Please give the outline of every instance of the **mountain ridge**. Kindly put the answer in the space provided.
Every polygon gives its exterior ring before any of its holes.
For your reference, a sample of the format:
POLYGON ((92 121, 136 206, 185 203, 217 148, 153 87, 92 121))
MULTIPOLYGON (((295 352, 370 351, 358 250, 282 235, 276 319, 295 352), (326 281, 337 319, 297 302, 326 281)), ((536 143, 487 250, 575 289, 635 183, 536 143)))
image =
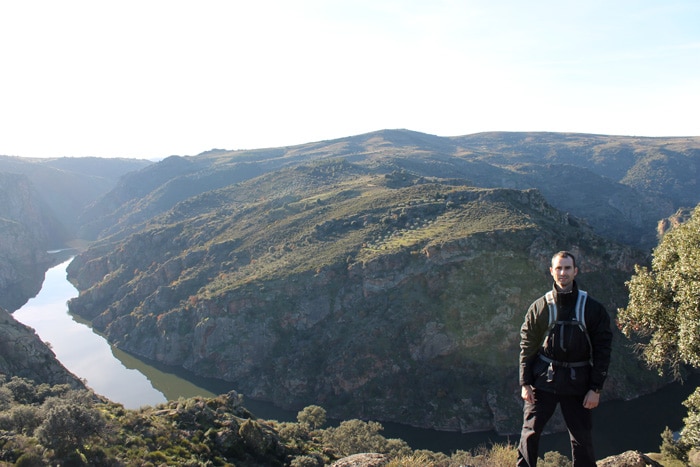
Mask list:
MULTIPOLYGON (((82 222, 91 225, 91 236, 112 235, 127 225, 144 223, 148 218, 166 211, 190 196, 240 182, 289 165, 338 158, 361 165, 378 173, 398 171, 442 178, 458 177, 476 186, 487 187, 537 188, 545 192, 552 183, 587 182, 595 186, 586 193, 611 192, 611 203, 593 203, 593 209, 577 205, 576 193, 546 194, 555 206, 582 218, 598 218, 592 225, 606 235, 616 234, 618 239, 629 243, 638 237, 637 246, 648 249, 655 243, 655 223, 680 208, 697 203, 697 177, 692 178, 700 169, 700 138, 650 138, 612 137, 549 133, 507 133, 509 140, 493 142, 493 138, 504 133, 483 133, 458 137, 442 137, 404 130, 383 130, 362 135, 287 147, 255 150, 217 151, 176 159, 189 168, 155 188, 137 207, 125 205, 121 198, 109 203, 109 194, 100 202, 110 206, 121 206, 118 211, 96 209, 84 215, 82 222), (660 157, 672 157, 659 154, 660 149, 671 147, 675 167, 671 175, 657 172, 652 163, 660 157), (570 180, 560 180, 563 169, 568 169, 570 180), (589 172, 576 173, 573 166, 589 172), (555 136, 555 143, 547 144, 555 136), (614 160, 604 165, 601 161, 614 160), (670 178, 677 182, 665 183, 670 178), (609 226, 621 222, 622 226, 609 226)), ((132 178, 146 181, 150 173, 171 165, 167 160, 152 167, 139 178, 138 172, 132 178)), ((131 184, 125 180, 122 192, 139 193, 141 184, 131 184)))

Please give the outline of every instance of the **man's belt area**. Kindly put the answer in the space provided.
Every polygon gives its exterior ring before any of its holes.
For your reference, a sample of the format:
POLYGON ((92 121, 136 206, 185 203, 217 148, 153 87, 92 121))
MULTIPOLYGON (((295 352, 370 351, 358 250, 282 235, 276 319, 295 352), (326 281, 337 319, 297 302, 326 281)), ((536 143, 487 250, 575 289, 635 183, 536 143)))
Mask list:
POLYGON ((571 362, 557 361, 547 357, 539 353, 539 358, 549 364, 554 366, 558 366, 566 368, 574 368, 587 366, 591 365, 591 362, 587 360, 585 361, 571 362))

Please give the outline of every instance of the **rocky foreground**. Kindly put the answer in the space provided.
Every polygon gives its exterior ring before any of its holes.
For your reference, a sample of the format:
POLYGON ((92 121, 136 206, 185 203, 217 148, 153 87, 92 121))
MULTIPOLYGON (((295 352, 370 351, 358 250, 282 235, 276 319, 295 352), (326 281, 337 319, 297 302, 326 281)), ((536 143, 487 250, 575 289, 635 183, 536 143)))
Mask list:
MULTIPOLYGON (((621 454, 609 457, 597 462, 597 467, 664 467, 660 464, 649 457, 649 456, 638 451, 628 451, 621 454)), ((377 453, 360 453, 343 458, 333 463, 331 467, 382 467, 388 464, 389 460, 386 455, 377 453)))

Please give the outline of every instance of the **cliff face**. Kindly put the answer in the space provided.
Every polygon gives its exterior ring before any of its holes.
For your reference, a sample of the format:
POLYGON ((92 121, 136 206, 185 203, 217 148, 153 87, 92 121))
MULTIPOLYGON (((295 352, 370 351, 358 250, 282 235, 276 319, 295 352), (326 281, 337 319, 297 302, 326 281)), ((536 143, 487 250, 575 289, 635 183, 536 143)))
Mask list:
POLYGON ((0 173, 0 246, 0 306, 13 312, 40 290, 45 271, 53 261, 47 251, 51 242, 52 231, 55 226, 52 215, 41 202, 27 178, 23 176, 0 173))
MULTIPOLYGON (((624 281, 643 258, 629 248, 601 239, 581 222, 551 207, 536 190, 488 190, 438 183, 396 183, 393 178, 358 174, 353 167, 341 166, 326 179, 318 177, 318 169, 289 171, 296 178, 274 178, 275 199, 259 197, 266 178, 184 202, 147 229, 122 241, 99 243, 71 263, 68 275, 83 293, 69 304, 71 311, 88 318, 116 345, 135 354, 231 382, 244 394, 296 409, 314 403, 324 406, 332 417, 373 419, 455 431, 497 430, 506 434, 519 430, 521 411, 517 381, 518 333, 527 305, 551 286, 546 270, 552 252, 565 248, 576 250, 582 261, 581 285, 614 311, 625 298, 624 281), (296 191, 306 184, 316 187, 316 193, 296 191)), ((647 374, 620 367, 613 375, 607 397, 630 397, 647 374)), ((616 359, 631 358, 620 342, 616 359)))
POLYGON ((8 378, 15 376, 32 380, 39 384, 45 383, 50 385, 67 384, 75 388, 85 388, 82 382, 59 363, 54 354, 39 338, 32 329, 18 322, 8 313, 0 308, 0 374, 8 378))

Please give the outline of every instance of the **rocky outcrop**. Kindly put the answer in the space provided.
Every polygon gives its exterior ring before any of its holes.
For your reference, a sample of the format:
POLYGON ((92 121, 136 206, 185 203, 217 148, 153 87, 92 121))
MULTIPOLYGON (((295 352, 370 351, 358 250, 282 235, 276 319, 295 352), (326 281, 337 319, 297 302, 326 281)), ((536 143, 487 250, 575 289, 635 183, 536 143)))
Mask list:
POLYGON ((43 343, 32 329, 18 322, 8 313, 0 308, 0 374, 8 378, 15 376, 31 380, 38 384, 46 383, 50 385, 67 384, 75 388, 84 388, 83 383, 58 362, 55 355, 47 345, 43 343))
POLYGON ((647 455, 637 451, 628 451, 621 454, 609 457, 597 462, 597 467, 663 467, 663 465, 653 460, 647 455))
POLYGON ((331 464, 331 467, 381 467, 385 465, 389 462, 389 458, 386 455, 378 453, 359 453, 339 459, 331 464))
POLYGON ((28 179, 24 176, 0 173, 0 307, 13 311, 17 309, 40 290, 45 272, 53 261, 47 251, 52 244, 52 234, 55 223, 49 211, 39 199, 28 179))
MULTIPOLYGON (((661 463, 656 462, 647 455, 637 451, 628 451, 621 454, 609 457, 597 462, 597 467, 663 467, 661 463)), ((332 464, 332 467, 380 467, 386 465, 389 461, 386 455, 375 453, 360 453, 343 458, 336 461, 332 464)))

